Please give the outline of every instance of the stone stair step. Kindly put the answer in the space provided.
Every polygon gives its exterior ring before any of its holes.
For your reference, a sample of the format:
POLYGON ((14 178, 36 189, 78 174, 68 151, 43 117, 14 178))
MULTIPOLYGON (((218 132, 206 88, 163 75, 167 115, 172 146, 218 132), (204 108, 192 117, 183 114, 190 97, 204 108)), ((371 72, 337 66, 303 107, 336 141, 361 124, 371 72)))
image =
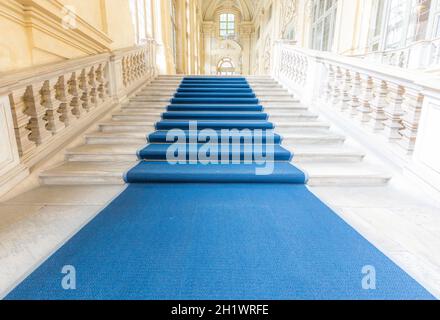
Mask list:
POLYGON ((282 139, 283 144, 287 145, 308 144, 324 145, 333 144, 343 144, 345 141, 345 137, 341 135, 334 134, 328 133, 324 134, 320 133, 303 133, 287 133, 282 135, 283 141, 282 139))
POLYGON ((85 138, 86 144, 136 144, 141 145, 147 141, 147 137, 148 133, 138 132, 94 132, 86 135, 85 138))
MULTIPOLYGON (((120 162, 123 161, 137 161, 137 151, 147 145, 147 141, 145 144, 136 144, 132 145, 128 144, 117 144, 111 145, 107 144, 97 145, 83 145, 66 151, 66 160, 71 161, 91 161, 95 162, 112 161, 120 162)), ((346 148, 325 148, 313 146, 312 147, 303 145, 289 148, 293 153, 296 162, 357 162, 362 161, 364 155, 357 151, 346 148)))
POLYGON ((135 166, 137 162, 65 162, 40 174, 40 180, 43 185, 118 185, 125 184, 123 178, 123 174, 131 168, 135 166))
POLYGON ((132 131, 145 133, 153 131, 155 122, 145 123, 147 122, 139 122, 131 121, 133 122, 123 121, 114 121, 112 122, 108 122, 100 123, 99 125, 100 131, 105 132, 134 132, 132 131))
MULTIPOLYGON (((119 144, 87 145, 88 144, 73 148, 66 151, 66 161, 85 161, 102 162, 106 161, 113 162, 126 162, 135 161, 139 158, 137 156, 137 152, 143 145, 141 144, 119 144)), ((144 145, 147 144, 146 139, 144 145)))
POLYGON ((309 178, 308 186, 338 186, 342 187, 359 186, 382 186, 387 184, 391 178, 391 176, 373 166, 367 165, 364 163, 348 164, 350 163, 300 163, 296 164, 294 158, 293 163, 299 168, 308 174, 309 178))

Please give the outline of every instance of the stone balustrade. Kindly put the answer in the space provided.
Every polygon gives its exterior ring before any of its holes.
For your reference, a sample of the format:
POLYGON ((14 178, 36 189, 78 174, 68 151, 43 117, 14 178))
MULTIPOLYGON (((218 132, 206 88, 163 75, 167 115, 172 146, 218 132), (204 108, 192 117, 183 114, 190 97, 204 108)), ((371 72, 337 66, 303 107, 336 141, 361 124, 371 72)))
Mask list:
POLYGON ((327 53, 299 49, 279 42, 277 52, 274 73, 279 80, 284 83, 299 95, 305 103, 323 103, 337 111, 349 115, 351 120, 386 138, 389 142, 401 146, 403 152, 407 154, 413 154, 417 138, 420 118, 424 102, 426 85, 421 85, 417 82, 423 74, 390 67, 373 65, 357 59, 334 55, 327 53))
MULTIPOLYGON (((146 45, 64 62, 3 75, 0 79, 0 95, 3 111, 10 113, 13 127, 9 131, 15 138, 19 164, 23 167, 30 168, 74 137, 82 130, 90 125, 94 120, 117 104, 123 102, 127 96, 156 76, 156 68, 155 55, 156 45, 154 41, 149 41, 146 45)), ((8 124, 1 122, 2 126, 8 124)))
POLYGON ((382 51, 377 51, 359 55, 352 56, 354 57, 360 58, 367 62, 378 63, 402 68, 415 69, 438 69, 440 66, 440 38, 436 38, 438 39, 417 41, 406 47, 397 49, 393 49, 382 51))

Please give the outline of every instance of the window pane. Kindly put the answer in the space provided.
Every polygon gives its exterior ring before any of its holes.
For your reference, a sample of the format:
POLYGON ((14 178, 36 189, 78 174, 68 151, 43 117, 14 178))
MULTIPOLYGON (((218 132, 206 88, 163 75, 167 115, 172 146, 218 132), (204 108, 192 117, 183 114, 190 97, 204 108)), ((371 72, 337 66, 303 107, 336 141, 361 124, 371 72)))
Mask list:
POLYGON ((404 15, 406 3, 405 1, 397 0, 391 0, 389 21, 388 22, 387 31, 386 48, 390 49, 399 47, 401 43, 403 34, 403 29, 404 15))
POLYGON ((431 0, 412 0, 409 26, 407 38, 407 43, 410 43, 414 41, 424 40, 426 35, 428 23, 429 15, 429 11, 431 4, 431 0))

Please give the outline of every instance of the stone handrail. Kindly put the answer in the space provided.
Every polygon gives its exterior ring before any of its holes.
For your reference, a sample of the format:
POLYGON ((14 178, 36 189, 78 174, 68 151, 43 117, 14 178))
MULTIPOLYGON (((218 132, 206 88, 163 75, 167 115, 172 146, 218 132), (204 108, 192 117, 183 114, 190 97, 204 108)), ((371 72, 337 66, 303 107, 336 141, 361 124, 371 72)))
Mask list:
POLYGON ((370 62, 379 63, 403 68, 416 69, 422 69, 439 67, 440 63, 440 38, 429 40, 423 40, 415 42, 403 48, 393 49, 382 51, 369 52, 365 54, 352 55, 352 57, 360 58, 370 62))
POLYGON ((440 106, 440 100, 438 99, 440 78, 432 78, 426 74, 393 67, 372 64, 362 60, 338 55, 299 48, 279 42, 274 56, 273 71, 274 76, 298 95, 301 100, 305 103, 324 105, 347 115, 349 119, 373 133, 382 136, 386 141, 400 146, 403 152, 409 156, 413 153, 418 136, 421 114, 426 101, 436 101, 440 106))
POLYGON ((19 160, 22 165, 30 167, 54 150, 55 146, 62 146, 66 139, 73 137, 81 130, 91 124, 96 117, 103 114, 118 103, 123 102, 129 94, 156 76, 157 72, 155 60, 156 43, 152 40, 145 45, 84 58, 76 59, 68 61, 0 75, 0 95, 4 104, 8 104, 12 120, 19 160))

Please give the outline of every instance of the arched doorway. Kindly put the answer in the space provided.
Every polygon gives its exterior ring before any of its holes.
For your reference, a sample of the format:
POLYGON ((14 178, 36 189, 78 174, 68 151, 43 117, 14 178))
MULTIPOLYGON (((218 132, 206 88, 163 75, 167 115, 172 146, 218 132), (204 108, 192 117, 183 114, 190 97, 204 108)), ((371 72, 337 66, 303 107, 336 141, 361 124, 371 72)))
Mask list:
POLYGON ((220 75, 230 76, 235 74, 235 67, 233 62, 231 58, 227 57, 224 58, 223 58, 218 62, 217 69, 217 74, 220 75))

